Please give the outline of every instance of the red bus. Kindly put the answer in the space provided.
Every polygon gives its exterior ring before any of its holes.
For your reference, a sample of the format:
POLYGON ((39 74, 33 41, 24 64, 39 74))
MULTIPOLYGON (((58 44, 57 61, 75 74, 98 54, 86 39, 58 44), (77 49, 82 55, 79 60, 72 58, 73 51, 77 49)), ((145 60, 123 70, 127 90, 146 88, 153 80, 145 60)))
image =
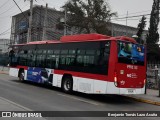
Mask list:
POLYGON ((138 44, 134 39, 127 37, 123 36, 117 37, 112 37, 99 34, 82 34, 78 35, 64 36, 59 40, 54 40, 40 41, 30 42, 26 44, 22 44, 14 45, 11 55, 10 64, 10 69, 9 74, 12 76, 19 77, 19 80, 24 81, 30 81, 38 83, 47 84, 58 87, 62 88, 66 92, 76 91, 84 93, 93 94, 144 94, 145 89, 146 75, 146 57, 145 46, 138 44))

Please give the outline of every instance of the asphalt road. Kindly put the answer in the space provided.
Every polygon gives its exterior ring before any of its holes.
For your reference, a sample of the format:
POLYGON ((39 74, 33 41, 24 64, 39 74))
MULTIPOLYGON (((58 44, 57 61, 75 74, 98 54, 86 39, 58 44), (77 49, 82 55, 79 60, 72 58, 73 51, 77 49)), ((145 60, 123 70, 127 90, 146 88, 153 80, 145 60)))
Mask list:
MULTIPOLYGON (((66 94, 61 91, 61 89, 53 87, 48 87, 40 85, 27 82, 23 83, 17 80, 17 78, 8 76, 4 74, 0 74, 0 97, 2 97, 9 100, 14 102, 32 111, 160 111, 160 106, 152 105, 135 101, 125 97, 118 95, 89 95, 75 92, 71 94, 66 94)), ((89 117, 78 117, 76 120, 107 120, 112 119, 117 120, 118 119, 125 120, 123 119, 132 120, 138 119, 143 120, 157 120, 160 118, 148 117, 143 117, 139 118, 131 117, 124 118, 122 117, 118 118, 98 117, 91 118, 89 117)), ((51 120, 65 120, 67 119, 63 117, 57 117, 59 118, 53 117, 55 118, 46 118, 44 119, 51 120)), ((72 117, 73 118, 67 118, 69 120, 74 120, 76 119, 72 117)))

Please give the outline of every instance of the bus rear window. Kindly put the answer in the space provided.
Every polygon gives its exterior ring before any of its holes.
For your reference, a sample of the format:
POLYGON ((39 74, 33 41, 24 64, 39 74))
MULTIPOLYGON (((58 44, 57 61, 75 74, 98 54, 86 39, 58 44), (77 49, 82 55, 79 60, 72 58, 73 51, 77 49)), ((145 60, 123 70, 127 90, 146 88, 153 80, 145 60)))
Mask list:
POLYGON ((145 47, 142 45, 136 44, 129 42, 122 41, 118 41, 118 62, 121 63, 131 64, 140 65, 144 65, 145 55, 145 47))

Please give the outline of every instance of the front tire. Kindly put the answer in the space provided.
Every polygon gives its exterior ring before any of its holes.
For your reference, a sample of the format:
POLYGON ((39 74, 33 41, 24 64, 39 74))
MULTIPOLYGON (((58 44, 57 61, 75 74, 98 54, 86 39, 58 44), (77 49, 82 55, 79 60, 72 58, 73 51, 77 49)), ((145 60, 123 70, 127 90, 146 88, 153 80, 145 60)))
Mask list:
POLYGON ((73 82, 72 77, 64 77, 62 83, 62 90, 67 93, 71 93, 73 88, 73 82))
POLYGON ((24 71, 20 71, 19 78, 19 79, 22 83, 24 80, 24 74, 25 76, 24 71))

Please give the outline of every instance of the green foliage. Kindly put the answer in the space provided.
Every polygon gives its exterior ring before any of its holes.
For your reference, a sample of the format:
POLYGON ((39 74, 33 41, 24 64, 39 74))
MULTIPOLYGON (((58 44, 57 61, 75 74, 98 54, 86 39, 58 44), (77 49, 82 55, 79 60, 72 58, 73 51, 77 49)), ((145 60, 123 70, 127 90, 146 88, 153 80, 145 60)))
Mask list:
POLYGON ((137 37, 138 35, 137 41, 138 43, 142 43, 142 35, 144 30, 146 26, 146 17, 144 15, 141 19, 139 25, 138 23, 138 28, 137 37))
POLYGON ((159 40, 158 28, 159 20, 159 10, 160 4, 159 6, 160 1, 158 0, 154 0, 153 3, 151 14, 150 21, 150 25, 148 30, 149 32, 147 36, 147 43, 151 44, 155 43, 154 44, 158 42, 159 40))
POLYGON ((147 61, 160 61, 160 49, 158 44, 147 44, 147 61))
POLYGON ((90 33, 94 31, 98 33, 105 34, 112 33, 107 29, 108 25, 107 23, 109 23, 110 22, 111 18, 112 17, 117 15, 117 13, 113 12, 112 13, 108 3, 103 0, 68 0, 68 1, 63 7, 65 11, 65 7, 66 9, 68 14, 70 14, 70 16, 67 22, 68 25, 80 28, 80 31, 78 32, 86 31, 86 33, 90 33))
POLYGON ((151 14, 150 21, 150 25, 148 30, 147 39, 147 52, 148 58, 151 58, 149 59, 153 58, 153 59, 158 58, 159 54, 159 47, 157 43, 158 43, 159 39, 158 27, 159 21, 159 12, 160 4, 160 0, 154 0, 153 3, 151 14), (154 55, 154 58, 153 57, 154 55))

